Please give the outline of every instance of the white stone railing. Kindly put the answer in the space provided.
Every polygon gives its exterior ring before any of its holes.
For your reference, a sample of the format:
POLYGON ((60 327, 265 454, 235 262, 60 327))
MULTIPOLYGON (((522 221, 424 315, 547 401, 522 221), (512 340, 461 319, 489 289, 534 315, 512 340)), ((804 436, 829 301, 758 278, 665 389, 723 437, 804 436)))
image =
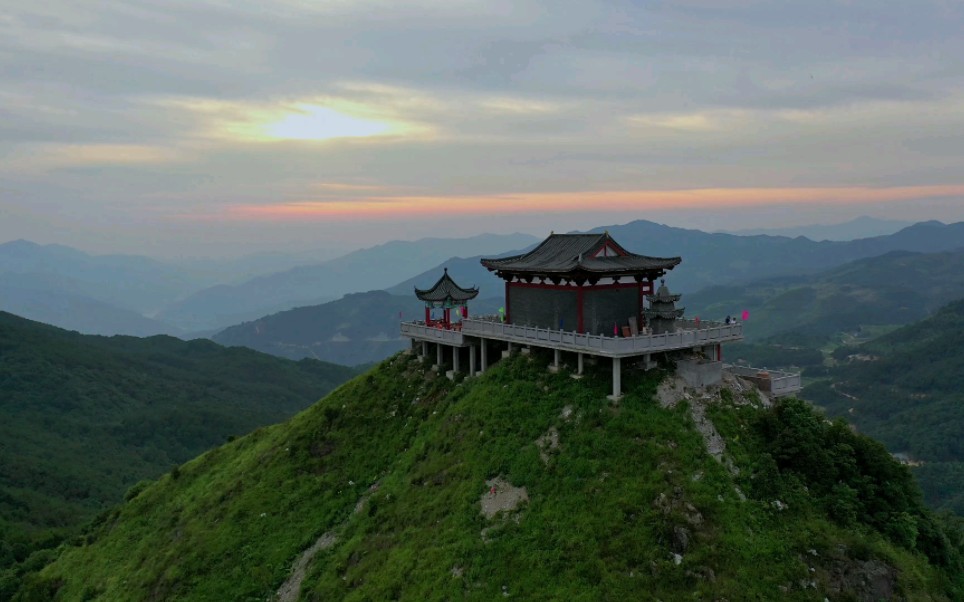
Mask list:
POLYGON ((439 328, 432 326, 428 326, 423 322, 401 322, 400 327, 401 335, 419 339, 440 342, 445 344, 459 346, 463 345, 464 341, 463 333, 460 330, 439 328))
POLYGON ((462 320, 462 334, 470 336, 476 336, 539 346, 567 348, 576 351, 582 351, 598 355, 617 356, 627 356, 689 348, 742 339, 742 324, 738 323, 727 325, 716 322, 701 321, 698 330, 693 321, 679 320, 676 332, 660 334, 641 334, 629 337, 615 337, 595 335, 502 323, 497 316, 474 317, 462 320))

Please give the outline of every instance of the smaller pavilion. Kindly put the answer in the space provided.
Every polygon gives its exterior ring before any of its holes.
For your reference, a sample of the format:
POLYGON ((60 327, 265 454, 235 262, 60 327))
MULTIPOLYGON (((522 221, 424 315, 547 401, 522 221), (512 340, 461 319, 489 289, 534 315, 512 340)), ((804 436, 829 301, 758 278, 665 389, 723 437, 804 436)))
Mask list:
POLYGON ((477 287, 467 289, 461 287, 448 275, 447 268, 444 268, 444 273, 440 278, 431 288, 423 290, 415 287, 415 293, 418 299, 425 303, 425 322, 426 326, 452 329, 451 310, 456 308, 461 318, 468 318, 467 302, 477 296, 479 292, 477 287), (443 317, 439 320, 432 320, 432 308, 443 308, 443 317))

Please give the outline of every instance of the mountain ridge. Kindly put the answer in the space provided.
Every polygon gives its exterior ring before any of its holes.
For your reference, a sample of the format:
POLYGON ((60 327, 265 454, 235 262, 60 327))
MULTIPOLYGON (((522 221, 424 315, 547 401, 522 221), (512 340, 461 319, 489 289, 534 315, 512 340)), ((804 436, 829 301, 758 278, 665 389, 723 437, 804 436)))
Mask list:
POLYGON ((289 417, 357 373, 354 369, 308 360, 296 363, 241 348, 227 349, 207 340, 186 341, 163 335, 149 338, 85 336, 0 311, 0 570, 13 561, 24 560, 31 550, 49 546, 107 506, 120 501, 125 490, 144 478, 153 478, 228 438, 289 417))
POLYGON ((762 228, 731 230, 724 230, 720 232, 744 236, 761 235, 794 237, 803 236, 814 241, 831 240, 844 241, 891 234, 915 222, 881 219, 868 216, 861 216, 845 222, 830 224, 812 224, 800 226, 777 228, 762 228))

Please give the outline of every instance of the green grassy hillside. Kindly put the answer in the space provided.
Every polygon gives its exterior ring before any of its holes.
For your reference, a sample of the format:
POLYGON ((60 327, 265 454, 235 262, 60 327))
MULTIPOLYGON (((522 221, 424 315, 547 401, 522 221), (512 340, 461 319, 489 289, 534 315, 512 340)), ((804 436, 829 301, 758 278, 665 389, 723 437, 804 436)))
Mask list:
POLYGON ((829 371, 830 379, 807 386, 804 396, 825 407, 830 414, 845 417, 862 431, 882 441, 894 452, 902 452, 925 463, 916 469, 928 500, 936 506, 948 508, 964 516, 964 371, 964 300, 948 305, 933 316, 856 347, 840 347, 833 353, 839 365, 829 371))
POLYGON ((400 355, 360 376, 285 424, 264 428, 205 454, 130 495, 127 503, 101 515, 87 532, 59 550, 48 566, 23 578, 17 600, 266 600, 280 591, 282 600, 488 600, 505 597, 527 600, 683 599, 784 600, 960 599, 963 594, 960 538, 948 535, 924 506, 908 472, 893 461, 882 447, 839 424, 829 424, 795 399, 765 410, 754 393, 730 390, 706 395, 670 389, 658 371, 624 373, 626 395, 617 406, 607 402, 608 366, 579 380, 546 371, 546 358, 515 357, 495 365, 483 376, 454 383, 437 376, 416 358, 400 355), (706 439, 720 459, 707 452, 706 439))
POLYGON ((291 362, 244 349, 227 349, 208 341, 184 341, 162 336, 145 339, 80 335, 0 312, 0 569, 26 557, 34 548, 54 542, 106 507, 121 502, 124 491, 138 481, 156 476, 233 436, 288 418, 356 374, 352 369, 313 361, 291 362))

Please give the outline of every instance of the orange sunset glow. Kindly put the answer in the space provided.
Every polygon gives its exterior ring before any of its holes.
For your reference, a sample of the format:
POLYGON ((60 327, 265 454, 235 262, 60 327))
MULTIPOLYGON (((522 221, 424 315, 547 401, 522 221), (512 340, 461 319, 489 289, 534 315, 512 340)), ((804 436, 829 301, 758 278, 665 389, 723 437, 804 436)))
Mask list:
POLYGON ((865 187, 798 188, 758 188, 610 191, 591 191, 575 193, 537 193, 449 196, 366 196, 351 198, 326 197, 322 200, 309 200, 275 204, 233 206, 227 214, 236 219, 274 220, 331 219, 354 219, 359 218, 388 219, 425 216, 465 216, 491 214, 535 214, 547 212, 560 213, 584 211, 588 208, 600 212, 709 208, 744 208, 764 206, 771 204, 794 204, 815 205, 896 203, 924 199, 964 197, 964 184, 952 185, 879 188, 865 187))

